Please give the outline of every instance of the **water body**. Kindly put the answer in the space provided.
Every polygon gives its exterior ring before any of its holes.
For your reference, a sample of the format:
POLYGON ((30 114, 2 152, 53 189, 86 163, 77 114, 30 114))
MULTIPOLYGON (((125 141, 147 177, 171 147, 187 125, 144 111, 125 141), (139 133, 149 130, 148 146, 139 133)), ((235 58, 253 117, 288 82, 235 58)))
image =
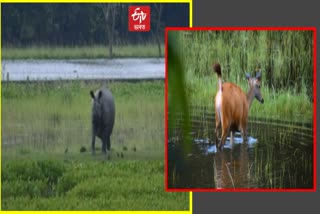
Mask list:
POLYGON ((132 58, 128 59, 124 58, 125 59, 114 59, 110 60, 106 59, 89 59, 67 60, 2 60, 2 81, 24 81, 28 80, 32 81, 37 80, 65 80, 86 79, 84 80, 97 79, 130 80, 141 79, 164 79, 165 75, 165 66, 163 58, 138 58, 136 59, 132 58))
POLYGON ((199 111, 192 109, 193 114, 190 119, 191 129, 189 133, 184 133, 182 119, 178 115, 174 123, 169 124, 168 141, 168 188, 175 188, 217 189, 226 188, 234 189, 261 188, 265 189, 276 188, 312 188, 314 175, 313 172, 313 130, 312 121, 298 120, 299 122, 260 118, 251 118, 248 126, 249 140, 244 143, 240 133, 236 134, 233 145, 228 137, 223 152, 217 152, 215 144, 215 126, 214 113, 209 111, 199 111), (186 149, 190 145, 185 155, 182 151, 183 145, 186 149))

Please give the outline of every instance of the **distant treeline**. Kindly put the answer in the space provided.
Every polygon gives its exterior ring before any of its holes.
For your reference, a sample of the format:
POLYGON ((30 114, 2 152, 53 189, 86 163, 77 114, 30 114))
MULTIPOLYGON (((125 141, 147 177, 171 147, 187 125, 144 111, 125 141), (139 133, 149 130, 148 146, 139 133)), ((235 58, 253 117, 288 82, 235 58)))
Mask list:
MULTIPOLYGON (((66 3, 60 4, 56 3, 48 4, 22 4, 4 3, 2 6, 2 45, 18 47, 39 45, 76 46, 87 45, 107 44, 109 43, 105 17, 101 4, 86 4, 66 3)), ((157 36, 164 40, 164 30, 165 26, 189 26, 189 4, 175 4, 169 3, 165 4, 161 4, 160 20, 161 28, 158 28, 158 13, 160 4, 124 4, 116 4, 115 21, 114 44, 134 44, 155 42, 157 36), (128 32, 128 7, 131 5, 149 5, 151 8, 151 31, 142 33, 128 32)))
POLYGON ((237 83, 244 78, 244 72, 250 72, 257 71, 259 66, 261 68, 264 82, 272 89, 276 90, 287 89, 294 89, 298 92, 307 89, 307 93, 311 98, 313 85, 313 66, 315 62, 313 62, 313 33, 311 30, 303 31, 289 31, 185 31, 179 33, 182 46, 180 50, 181 59, 184 59, 184 65, 187 70, 192 73, 203 77, 207 75, 214 75, 213 68, 213 63, 218 62, 222 65, 223 71, 223 78, 227 81, 232 81, 237 83))

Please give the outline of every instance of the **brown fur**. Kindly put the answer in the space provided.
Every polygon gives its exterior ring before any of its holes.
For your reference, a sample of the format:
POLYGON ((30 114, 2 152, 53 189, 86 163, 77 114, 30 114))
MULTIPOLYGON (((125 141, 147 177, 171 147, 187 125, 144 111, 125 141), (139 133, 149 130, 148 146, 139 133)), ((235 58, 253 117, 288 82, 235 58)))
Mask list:
POLYGON ((248 115, 249 107, 247 100, 247 96, 237 85, 230 83, 224 83, 222 86, 223 89, 222 94, 221 110, 222 120, 220 121, 217 110, 215 111, 216 115, 215 120, 216 118, 216 142, 218 142, 217 137, 217 129, 221 126, 222 129, 221 142, 218 149, 222 148, 229 132, 231 132, 240 130, 245 140, 246 136, 247 119, 248 115))
POLYGON ((233 140, 233 136, 235 131, 241 131, 242 136, 244 141, 248 140, 247 139, 247 130, 246 132, 248 115, 251 104, 254 98, 258 99, 262 104, 264 101, 260 92, 260 86, 261 74, 257 75, 257 78, 251 78, 250 75, 247 77, 250 88, 247 94, 244 93, 241 88, 236 85, 232 83, 222 83, 221 74, 221 69, 219 64, 215 64, 214 68, 219 80, 218 91, 215 97, 215 106, 216 136, 216 146, 220 151, 223 147, 226 140, 228 134, 231 132, 231 143, 233 140), (218 129, 221 128, 222 130, 220 143, 218 143, 218 129))

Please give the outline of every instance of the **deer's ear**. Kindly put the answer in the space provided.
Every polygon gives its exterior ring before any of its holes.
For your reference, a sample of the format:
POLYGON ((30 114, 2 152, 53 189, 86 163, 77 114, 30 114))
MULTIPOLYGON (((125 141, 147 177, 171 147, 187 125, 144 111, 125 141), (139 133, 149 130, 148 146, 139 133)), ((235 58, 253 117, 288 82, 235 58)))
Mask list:
POLYGON ((93 100, 95 98, 94 93, 91 89, 90 94, 93 100))
POLYGON ((246 78, 248 81, 251 77, 252 76, 248 73, 246 73, 246 78))
POLYGON ((260 81, 261 81, 262 76, 261 71, 259 71, 256 76, 256 79, 260 81))

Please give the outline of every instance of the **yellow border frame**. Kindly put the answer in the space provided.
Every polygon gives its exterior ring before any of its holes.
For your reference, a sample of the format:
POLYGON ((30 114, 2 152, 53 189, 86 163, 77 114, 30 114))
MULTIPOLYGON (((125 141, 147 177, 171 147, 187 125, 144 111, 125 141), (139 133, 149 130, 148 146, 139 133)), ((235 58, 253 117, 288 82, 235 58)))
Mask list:
MULTIPOLYGON (((103 2, 108 3, 189 3, 189 27, 192 27, 192 21, 193 19, 192 14, 193 8, 193 4, 192 0, 102 0, 98 1, 94 0, 90 1, 91 0, 77 0, 73 1, 61 0, 56 0, 52 1, 48 0, 0 0, 0 10, 2 10, 2 3, 61 3, 99 3, 103 2)), ((189 194, 189 211, 94 211, 95 213, 112 214, 131 213, 133 212, 139 214, 166 214, 170 213, 177 214, 192 214, 192 202, 193 204, 192 197, 192 191, 189 194)), ((75 212, 83 214, 89 214, 93 211, 2 211, 0 204, 0 213, 9 214, 18 214, 22 212, 27 214, 38 213, 68 213, 70 212, 75 213, 75 212)), ((0 16, 0 58, 0 64, 2 65, 2 31, 1 30, 2 24, 1 20, 2 16, 0 16)), ((2 78, 1 74, 0 78, 0 111, 2 104, 2 88, 1 84, 2 78)), ((2 143, 1 145, 2 133, 2 128, 0 134, 1 139, 0 140, 0 156, 1 158, 1 152, 2 143)), ((2 112, 1 110, 0 119, 0 129, 2 122, 2 112)), ((0 170, 1 168, 2 160, 0 159, 0 170)), ((0 203, 1 201, 2 194, 0 192, 0 203)), ((1 65, 0 72, 2 73, 2 67, 1 65)), ((1 181, 0 183, 0 190, 1 188, 1 181)), ((1 177, 1 170, 0 175, 1 177)))

